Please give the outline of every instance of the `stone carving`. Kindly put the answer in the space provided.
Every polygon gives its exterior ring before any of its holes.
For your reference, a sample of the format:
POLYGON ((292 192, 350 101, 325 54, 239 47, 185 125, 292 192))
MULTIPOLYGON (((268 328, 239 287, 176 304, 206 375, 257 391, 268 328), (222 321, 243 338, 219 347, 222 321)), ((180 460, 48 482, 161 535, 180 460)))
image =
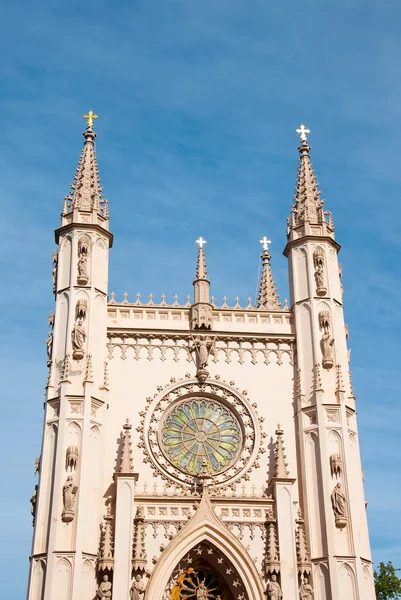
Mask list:
POLYGON ((112 596, 112 585, 110 581, 108 579, 108 575, 104 575, 98 589, 96 593, 96 598, 109 598, 109 600, 112 596))
POLYGON ((342 472, 342 458, 340 454, 332 454, 330 457, 330 462, 331 476, 337 478, 341 476, 342 472))
POLYGON ((53 263, 52 273, 53 293, 56 293, 57 289, 57 279, 58 259, 58 253, 54 252, 52 256, 52 265, 53 263))
POLYGON ((133 553, 133 562, 132 566, 134 571, 145 571, 147 562, 147 557, 145 547, 145 533, 144 510, 143 506, 139 505, 137 509, 136 514, 134 520, 134 530, 133 553))
POLYGON ((208 368, 208 362, 210 354, 214 355, 214 347, 216 338, 208 336, 195 336, 193 339, 193 343, 190 351, 195 352, 197 372, 196 375, 198 379, 201 383, 204 383, 209 375, 208 368))
POLYGON ((76 485, 72 476, 68 476, 62 490, 63 500, 63 505, 62 518, 63 522, 70 522, 74 519, 75 511, 75 504, 76 496, 78 489, 77 485, 76 485))
POLYGON ((346 497, 343 490, 342 483, 338 482, 335 487, 331 495, 331 500, 333 511, 335 517, 335 521, 336 527, 340 529, 344 528, 347 524, 348 519, 347 516, 347 502, 346 497))
POLYGON ((76 306, 75 315, 77 320, 80 319, 84 320, 86 318, 87 312, 87 300, 82 298, 77 301, 76 306))
POLYGON ((70 470, 71 471, 72 471, 76 470, 77 466, 78 458, 78 447, 76 446, 69 446, 66 451, 66 471, 70 470))
POLYGON ((325 296, 327 293, 327 288, 325 284, 325 276, 324 272, 325 266, 325 256, 324 251, 321 247, 317 247, 313 254, 313 259, 315 270, 316 292, 317 296, 325 296))
POLYGON ((36 456, 38 457, 35 457, 35 462, 34 473, 34 477, 39 472, 40 468, 40 461, 41 457, 40 456, 36 456))
POLYGON ((76 324, 75 324, 71 333, 72 346, 73 350, 72 356, 74 360, 81 360, 85 354, 84 347, 86 336, 86 331, 82 319, 79 319, 76 324))
POLYGON ((299 590, 299 599, 302 600, 314 600, 314 591, 307 577, 302 577, 301 580, 301 584, 299 590))
POLYGON ((35 525, 36 509, 37 495, 38 485, 35 485, 34 491, 33 494, 30 499, 31 507, 32 523, 33 527, 35 525))
POLYGON ((320 329, 324 332, 320 342, 322 354, 322 364, 323 368, 329 369, 334 366, 333 348, 334 342, 334 338, 332 338, 330 331, 330 314, 328 310, 324 310, 319 313, 319 323, 320 329))
POLYGON ((48 327, 52 329, 54 329, 55 315, 56 314, 52 311, 50 311, 48 317, 48 327))
POLYGON ((50 366, 52 361, 53 341, 53 333, 49 330, 47 339, 45 340, 47 352, 48 360, 47 359, 47 364, 48 368, 50 366))
POLYGON ((266 590, 269 600, 282 600, 283 596, 281 588, 278 582, 277 581, 277 577, 274 573, 271 578, 271 582, 269 579, 268 581, 266 590))
POLYGON ((141 575, 137 574, 133 582, 131 589, 131 600, 142 600, 144 595, 145 589, 145 584, 141 575))
POLYGON ((88 284, 89 280, 88 266, 89 246, 88 242, 83 238, 81 238, 78 243, 78 262, 77 269, 78 273, 77 280, 78 285, 84 285, 88 284))

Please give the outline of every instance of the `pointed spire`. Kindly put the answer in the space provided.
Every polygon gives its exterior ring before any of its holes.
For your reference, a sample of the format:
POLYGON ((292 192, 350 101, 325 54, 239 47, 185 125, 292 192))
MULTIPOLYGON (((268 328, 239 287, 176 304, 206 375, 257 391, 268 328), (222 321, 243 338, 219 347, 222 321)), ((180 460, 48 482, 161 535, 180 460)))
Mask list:
POLYGON ((280 308, 277 291, 274 279, 272 274, 270 262, 271 256, 270 256, 268 247, 271 242, 264 236, 260 242, 263 247, 263 253, 260 255, 263 262, 262 270, 256 304, 256 307, 271 310, 279 310, 280 308))
POLYGON ((85 140, 83 149, 78 164, 70 192, 64 199, 62 214, 62 226, 74 222, 80 222, 96 224, 108 229, 108 201, 103 197, 100 177, 97 162, 94 142, 97 134, 93 131, 93 120, 98 117, 89 110, 89 114, 84 117, 88 121, 86 130, 83 134, 85 140))
POLYGON ((275 433, 277 437, 276 443, 275 454, 275 478, 288 478, 289 472, 287 468, 288 464, 286 461, 285 447, 283 437, 283 431, 279 424, 275 433))
POLYGON ((131 437, 131 432, 132 426, 127 418, 126 422, 123 427, 124 430, 123 437, 122 447, 120 459, 119 470, 120 473, 133 473, 132 455, 132 451, 131 446, 132 446, 131 437))
POLYGON ((316 362, 314 370, 314 391, 324 391, 321 377, 320 364, 316 362))
POLYGON ((296 522, 297 526, 296 535, 296 544, 297 560, 300 566, 310 565, 310 555, 309 551, 306 537, 305 522, 303 518, 301 508, 298 511, 298 516, 296 522))
POLYGON ((104 524, 101 533, 101 539, 99 557, 99 570, 109 570, 109 571, 113 569, 114 557, 113 530, 112 524, 113 518, 111 515, 111 509, 110 504, 107 507, 107 513, 104 518, 104 524))
POLYGON ((341 365, 337 365, 336 368, 336 393, 337 395, 342 392, 343 393, 345 392, 345 388, 342 373, 341 365))
POLYGON ((287 235, 289 239, 298 238, 304 235, 328 235, 334 238, 334 228, 332 219, 328 212, 325 212, 323 206, 325 201, 320 198, 321 191, 319 191, 315 173, 312 167, 309 154, 311 149, 308 143, 306 134, 311 132, 302 125, 297 131, 301 137, 301 142, 299 148, 300 157, 295 190, 294 201, 288 223, 287 235), (298 230, 294 237, 294 229, 298 230))
POLYGON ((93 383, 93 376, 92 359, 92 355, 88 354, 87 358, 85 375, 84 382, 91 383, 93 383))
POLYGON ((196 274, 193 282, 194 290, 194 301, 191 307, 190 321, 191 329, 211 329, 213 320, 212 313, 212 306, 210 303, 209 295, 210 289, 210 282, 207 277, 206 263, 204 249, 203 247, 206 242, 201 236, 196 242, 199 246, 197 260, 196 274))
POLYGON ((195 243, 199 244, 197 261, 196 276, 195 274, 194 284, 198 280, 207 280, 207 274, 205 257, 203 245, 207 243, 201 236, 195 243))

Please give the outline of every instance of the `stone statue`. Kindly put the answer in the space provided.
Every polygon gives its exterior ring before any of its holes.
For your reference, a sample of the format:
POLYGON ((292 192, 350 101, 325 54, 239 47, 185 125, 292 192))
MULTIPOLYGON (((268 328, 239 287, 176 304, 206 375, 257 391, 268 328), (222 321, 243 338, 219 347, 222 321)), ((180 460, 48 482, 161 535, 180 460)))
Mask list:
POLYGON ((302 600, 314 600, 314 591, 312 587, 309 582, 307 577, 303 577, 302 579, 301 577, 301 585, 299 589, 299 599, 302 600))
POLYGON ((315 270, 316 292, 318 296, 323 296, 327 294, 327 289, 325 284, 324 269, 325 255, 323 249, 319 247, 317 247, 313 254, 313 259, 315 270))
POLYGON ((321 344, 322 358, 322 364, 323 368, 328 368, 326 369, 332 368, 334 364, 333 353, 333 348, 334 340, 331 336, 330 332, 326 331, 323 335, 320 344, 321 344))
POLYGON ((52 259, 53 264, 52 273, 53 293, 56 293, 57 279, 58 256, 57 252, 56 251, 55 253, 54 251, 52 259))
POLYGON ((206 587, 202 581, 199 586, 196 592, 196 600, 208 600, 209 596, 208 591, 206 587))
POLYGON ((347 522, 347 501, 343 489, 342 485, 339 481, 334 488, 331 497, 331 501, 335 519, 336 526, 341 529, 346 526, 347 522))
POLYGON ((79 319, 77 323, 75 324, 71 334, 73 353, 73 358, 78 361, 84 357, 84 345, 86 337, 86 331, 83 325, 82 319, 79 319))
POLYGON ((40 456, 36 456, 38 457, 35 457, 35 462, 34 473, 34 477, 39 472, 40 468, 40 456))
POLYGON ((79 285, 86 285, 89 280, 88 265, 88 261, 89 247, 87 243, 84 239, 80 239, 78 243, 78 253, 77 276, 77 281, 79 285))
POLYGON ((98 589, 96 593, 96 598, 108 598, 110 599, 112 595, 111 588, 112 590, 112 585, 110 581, 108 579, 108 575, 104 575, 98 589))
POLYGON ((192 350, 196 352, 196 356, 197 376, 200 381, 203 382, 207 379, 209 373, 207 369, 208 365, 209 355, 213 353, 213 349, 215 338, 204 336, 196 336, 193 341, 192 350))
POLYGON ((144 593, 145 589, 145 585, 141 576, 141 575, 137 574, 131 588, 131 600, 142 600, 144 593))
POLYGON ((47 339, 45 340, 47 351, 48 360, 47 362, 49 367, 52 359, 53 339, 53 333, 50 331, 49 330, 47 339))
POLYGON ((33 494, 30 499, 31 507, 31 513, 33 521, 32 523, 34 526, 35 522, 36 511, 37 493, 38 485, 35 485, 34 491, 33 494))
POLYGON ((269 600, 282 600, 283 596, 281 588, 278 582, 277 581, 277 577, 274 573, 272 576, 272 581, 268 580, 266 589, 269 600))
POLYGON ((75 504, 76 496, 78 489, 74 481, 72 476, 68 476, 63 488, 62 492, 63 496, 63 505, 62 520, 65 522, 69 522, 73 520, 75 512, 75 504))

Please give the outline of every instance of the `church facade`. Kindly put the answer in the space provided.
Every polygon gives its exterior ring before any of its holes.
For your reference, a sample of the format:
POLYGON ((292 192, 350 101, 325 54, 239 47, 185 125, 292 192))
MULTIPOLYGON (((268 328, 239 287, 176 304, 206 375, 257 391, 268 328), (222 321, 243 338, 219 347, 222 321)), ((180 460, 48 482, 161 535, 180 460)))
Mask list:
POLYGON ((34 528, 27 598, 31 600, 181 600, 371 600, 375 599, 356 417, 343 312, 341 273, 332 215, 324 209, 311 163, 305 127, 300 128, 299 162, 294 203, 288 220, 285 253, 289 263, 290 305, 280 306, 272 273, 268 239, 262 239, 262 270, 256 302, 217 305, 211 294, 206 267, 206 241, 199 239, 192 298, 167 304, 166 297, 118 301, 108 288, 108 256, 113 243, 107 201, 102 194, 95 152, 94 114, 90 111, 81 155, 70 194, 64 200, 60 227, 55 232, 58 250, 53 257, 54 312, 50 313, 47 343, 48 367, 42 448, 37 467, 39 478, 32 501, 34 528))

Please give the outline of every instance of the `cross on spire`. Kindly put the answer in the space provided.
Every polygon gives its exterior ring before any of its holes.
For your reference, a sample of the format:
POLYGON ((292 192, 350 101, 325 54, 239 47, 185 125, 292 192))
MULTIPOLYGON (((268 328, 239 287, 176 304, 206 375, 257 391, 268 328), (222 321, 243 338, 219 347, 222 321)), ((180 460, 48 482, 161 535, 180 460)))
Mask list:
POLYGON ((260 241, 260 245, 261 243, 264 251, 268 251, 269 245, 271 242, 272 241, 266 238, 268 237, 264 236, 260 241))
POLYGON ((199 244, 199 247, 202 248, 203 248, 203 245, 207 243, 206 240, 205 240, 201 237, 195 241, 197 242, 195 243, 199 244))
POLYGON ((302 123, 301 126, 296 130, 296 134, 297 133, 300 135, 301 141, 307 141, 307 134, 311 133, 310 132, 310 130, 306 128, 302 123))
POLYGON ((94 114, 92 110, 91 109, 88 113, 82 117, 87 120, 87 125, 88 129, 92 129, 94 120, 98 119, 98 116, 94 114))

